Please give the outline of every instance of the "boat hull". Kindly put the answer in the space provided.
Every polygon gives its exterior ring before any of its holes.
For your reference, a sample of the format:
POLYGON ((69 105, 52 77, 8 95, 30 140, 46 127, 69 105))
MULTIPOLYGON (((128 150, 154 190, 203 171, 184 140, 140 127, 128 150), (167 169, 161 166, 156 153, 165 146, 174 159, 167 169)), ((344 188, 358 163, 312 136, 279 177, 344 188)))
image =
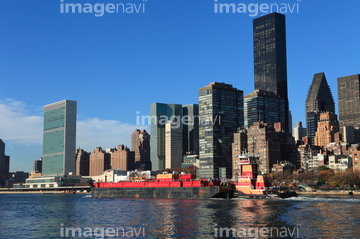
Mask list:
POLYGON ((97 198, 157 198, 180 199, 197 199, 220 198, 228 198, 232 197, 232 190, 229 188, 221 186, 213 186, 211 187, 146 187, 132 188, 118 187, 120 188, 112 187, 94 187, 91 191, 92 197, 97 198))

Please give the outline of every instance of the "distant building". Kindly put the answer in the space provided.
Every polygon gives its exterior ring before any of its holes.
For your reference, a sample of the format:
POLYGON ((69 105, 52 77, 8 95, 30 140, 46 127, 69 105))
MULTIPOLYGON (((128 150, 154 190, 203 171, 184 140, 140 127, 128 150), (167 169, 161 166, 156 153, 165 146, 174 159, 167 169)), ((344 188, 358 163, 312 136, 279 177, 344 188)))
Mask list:
POLYGON ((314 139, 314 145, 321 146, 323 147, 330 143, 335 141, 335 134, 339 132, 339 123, 337 120, 337 116, 334 114, 330 112, 322 112, 324 113, 320 113, 320 116, 318 122, 317 130, 314 139))
POLYGON ((38 160, 34 160, 34 164, 33 171, 35 173, 40 173, 41 175, 42 171, 42 159, 38 160))
POLYGON ((304 169, 306 171, 310 171, 308 170, 312 169, 313 161, 314 156, 317 156, 320 152, 321 154, 323 153, 323 149, 319 146, 316 146, 308 144, 303 144, 305 145, 299 145, 297 149, 299 153, 299 156, 300 168, 304 169))
POLYGON ((241 177, 240 170, 240 165, 238 164, 237 163, 239 159, 239 155, 248 153, 247 152, 248 145, 247 147, 248 141, 247 134, 246 130, 242 130, 238 129, 238 132, 234 133, 234 137, 232 145, 232 172, 233 176, 232 177, 233 179, 237 179, 240 175, 241 177))
POLYGON ((197 155, 187 155, 183 157, 183 162, 181 166, 181 168, 187 168, 191 166, 196 166, 194 167, 198 168, 200 167, 200 163, 199 156, 197 155))
POLYGON ((285 100, 281 97, 273 92, 271 92, 260 90, 255 90, 255 91, 244 97, 244 120, 245 128, 249 128, 254 122, 262 121, 266 123, 275 123, 280 122, 285 124, 286 117, 284 116, 289 113, 285 111, 285 100))
POLYGON ((359 172, 360 170, 360 151, 359 149, 355 149, 357 150, 352 151, 350 156, 352 157, 353 172, 359 172))
POLYGON ((352 126, 342 126, 340 132, 342 132, 343 137, 343 141, 349 143, 349 144, 358 143, 360 142, 360 128, 356 128, 352 126))
POLYGON ((333 155, 329 156, 329 168, 334 170, 336 172, 343 172, 352 167, 352 161, 350 156, 342 155, 333 155))
POLYGON ((200 169, 198 170, 200 177, 213 178, 232 178, 232 152, 231 146, 233 142, 233 135, 237 130, 239 128, 244 129, 244 123, 243 91, 239 90, 228 84, 223 83, 213 82, 206 86, 199 89, 199 115, 200 119, 199 136, 200 158, 200 169))
POLYGON ((286 161, 290 162, 298 167, 300 163, 298 159, 298 155, 294 141, 294 139, 290 133, 285 131, 284 124, 281 123, 269 124, 262 122, 255 122, 247 131, 247 150, 249 155, 259 157, 259 171, 262 173, 270 173, 272 168, 274 164, 277 164, 277 162, 286 161))
POLYGON ((278 95, 284 99, 285 117, 285 127, 286 131, 291 132, 289 120, 288 86, 287 85, 287 67, 286 44, 286 31, 285 16, 276 12, 257 18, 253 20, 253 30, 254 52, 254 66, 255 90, 262 90, 272 92, 278 95))
POLYGON ((135 168, 135 152, 132 151, 128 148, 123 145, 119 145, 118 147, 111 152, 111 164, 110 168, 116 170, 127 170, 127 171, 136 169, 135 168))
POLYGON ((291 173, 296 170, 296 166, 290 162, 286 161, 283 161, 276 164, 274 164, 271 170, 274 174, 275 172, 277 176, 282 175, 287 172, 290 173, 291 173))
POLYGON ((14 172, 9 172, 7 187, 12 188, 13 188, 14 184, 18 184, 22 185, 26 180, 29 176, 29 173, 22 171, 18 171, 14 172))
POLYGON ((181 127, 182 105, 175 104, 152 103, 150 106, 150 119, 151 117, 150 130, 151 135, 150 142, 150 158, 152 166, 152 170, 156 171, 165 169, 165 126, 168 121, 171 120, 176 123, 181 127))
POLYGON ((330 112, 335 114, 335 105, 333 97, 330 88, 328 84, 324 72, 315 74, 311 85, 308 92, 306 100, 306 118, 307 134, 310 140, 310 144, 314 144, 314 140, 315 134, 317 130, 318 122, 321 112, 330 112))
POLYGON ((76 109, 77 105, 76 101, 64 100, 44 106, 44 128, 43 135, 42 176, 58 176, 67 175, 72 172, 75 173, 75 160, 76 138, 76 109))
POLYGON ((304 136, 305 137, 307 133, 306 128, 303 128, 302 123, 303 122, 296 122, 296 126, 293 130, 293 135, 296 143, 298 144, 302 144, 302 140, 304 136))
POLYGON ((82 149, 77 149, 76 152, 76 175, 87 176, 89 176, 90 156, 90 153, 87 152, 82 149))
POLYGON ((183 142, 182 135, 183 131, 181 125, 176 124, 178 123, 172 124, 174 123, 170 120, 167 124, 166 122, 165 131, 165 167, 166 169, 175 168, 181 168, 183 154, 182 153, 182 148, 183 150, 182 143, 183 142))
POLYGON ((89 176, 92 176, 101 175, 105 170, 110 169, 111 169, 111 164, 110 160, 111 156, 110 153, 105 152, 101 147, 97 147, 91 154, 90 157, 89 172, 89 176))
POLYGON ((182 135, 183 139, 183 155, 198 155, 199 153, 199 108, 198 104, 190 104, 182 107, 183 113, 183 131, 182 135))
POLYGON ((5 144, 3 140, 1 138, 0 140, 0 187, 1 187, 5 186, 9 175, 9 171, 10 157, 6 155, 5 154, 5 144))
POLYGON ((135 129, 131 136, 131 151, 134 151, 135 155, 135 166, 137 169, 146 170, 150 170, 151 168, 150 153, 150 136, 146 130, 143 130, 135 129))
POLYGON ((352 126, 355 128, 360 128, 360 75, 356 74, 352 75, 338 78, 338 93, 339 115, 340 127, 347 126, 352 126))

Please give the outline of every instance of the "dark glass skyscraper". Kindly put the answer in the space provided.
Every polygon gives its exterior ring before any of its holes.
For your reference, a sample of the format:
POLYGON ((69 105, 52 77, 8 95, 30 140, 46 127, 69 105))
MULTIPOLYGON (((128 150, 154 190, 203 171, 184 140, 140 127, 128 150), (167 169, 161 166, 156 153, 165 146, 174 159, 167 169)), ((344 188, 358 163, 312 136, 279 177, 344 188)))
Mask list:
POLYGON ((284 98, 285 106, 285 129, 291 131, 290 127, 289 116, 288 90, 287 87, 287 68, 286 45, 286 37, 285 16, 278 13, 272 13, 255 19, 254 18, 253 25, 254 55, 254 66, 255 88, 256 89, 273 92, 284 98))
POLYGON ((335 114, 335 105, 333 97, 330 88, 328 84, 324 73, 319 73, 314 75, 314 77, 309 89, 306 100, 306 119, 307 133, 311 144, 314 144, 314 139, 317 128, 318 120, 321 112, 330 112, 335 114))
POLYGON ((183 140, 183 155, 198 155, 199 153, 199 108, 198 104, 191 104, 183 106, 183 140))
POLYGON ((340 127, 347 126, 352 126, 356 128, 360 127, 360 75, 358 74, 349 76, 343 77, 338 78, 338 96, 340 127))
POLYGON ((232 178, 232 146, 234 133, 237 132, 238 128, 243 129, 244 125, 243 91, 239 90, 228 84, 223 83, 213 82, 203 88, 199 89, 199 114, 200 120, 199 133, 200 163, 199 176, 209 178, 232 178))
POLYGON ((280 122, 285 124, 285 108, 284 99, 278 95, 272 92, 265 91, 259 90, 255 90, 255 91, 244 97, 244 108, 245 128, 250 128, 253 123, 261 121, 268 123, 276 123, 280 122))

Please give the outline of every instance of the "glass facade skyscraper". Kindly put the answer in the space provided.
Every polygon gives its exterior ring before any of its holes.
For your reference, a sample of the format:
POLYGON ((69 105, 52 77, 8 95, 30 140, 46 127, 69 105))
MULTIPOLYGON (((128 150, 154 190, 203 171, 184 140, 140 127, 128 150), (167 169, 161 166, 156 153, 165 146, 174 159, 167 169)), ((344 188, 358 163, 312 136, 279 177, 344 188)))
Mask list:
POLYGON ((75 175, 75 161, 76 139, 76 119, 77 101, 64 100, 44 106, 44 129, 43 134, 42 175, 45 176, 58 176, 67 175, 72 171, 75 175))
POLYGON ((213 178, 232 178, 232 146, 234 133, 237 132, 238 128, 243 129, 244 127, 244 114, 243 91, 239 90, 228 84, 213 82, 203 88, 199 89, 199 115, 200 119, 199 126, 200 167, 198 170, 200 177, 213 178))
POLYGON ((166 153, 165 136, 165 126, 169 121, 173 122, 174 127, 182 127, 181 123, 182 111, 182 105, 174 104, 152 103, 150 106, 150 158, 153 171, 161 170, 165 169, 165 157, 166 153))
POLYGON ((284 99, 278 95, 274 93, 260 90, 255 90, 255 91, 244 97, 244 108, 245 128, 249 128, 254 122, 262 121, 266 123, 275 123, 279 122, 285 124, 285 106, 284 99))
POLYGON ((285 16, 278 13, 272 13, 253 20, 253 30, 254 52, 254 65, 255 91, 256 89, 272 92, 282 97, 283 97, 285 105, 285 128, 291 133, 289 118, 288 87, 287 86, 287 67, 286 44, 286 37, 285 16))
POLYGON ((183 106, 183 155, 198 155, 199 153, 199 108, 198 104, 191 104, 183 106))

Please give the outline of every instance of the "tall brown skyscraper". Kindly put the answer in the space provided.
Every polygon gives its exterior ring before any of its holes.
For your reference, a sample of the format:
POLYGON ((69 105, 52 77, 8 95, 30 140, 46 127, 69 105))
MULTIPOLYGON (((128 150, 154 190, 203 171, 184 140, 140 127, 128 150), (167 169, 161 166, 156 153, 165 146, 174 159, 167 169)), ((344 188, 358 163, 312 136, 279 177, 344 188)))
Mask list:
POLYGON ((131 138, 131 151, 134 151, 135 155, 135 167, 138 169, 147 170, 151 170, 150 151, 150 136, 146 130, 141 130, 137 129, 132 133, 131 138))
POLYGON ((101 147, 97 147, 90 156, 89 175, 89 176, 93 176, 100 175, 106 170, 111 168, 110 163, 110 154, 104 151, 101 147))
POLYGON ((322 112, 324 113, 320 113, 320 116, 318 121, 318 125, 315 138, 314 139, 314 144, 317 146, 321 146, 325 147, 326 146, 332 142, 335 142, 335 133, 339 133, 339 123, 337 120, 337 116, 334 114, 330 112, 322 112))
POLYGON ((77 149, 76 152, 76 175, 87 176, 89 176, 89 166, 90 154, 82 149, 77 149))
POLYGON ((118 147, 111 152, 111 168, 117 170, 127 170, 125 171, 134 170, 135 168, 135 153, 128 148, 123 145, 119 145, 118 147))

